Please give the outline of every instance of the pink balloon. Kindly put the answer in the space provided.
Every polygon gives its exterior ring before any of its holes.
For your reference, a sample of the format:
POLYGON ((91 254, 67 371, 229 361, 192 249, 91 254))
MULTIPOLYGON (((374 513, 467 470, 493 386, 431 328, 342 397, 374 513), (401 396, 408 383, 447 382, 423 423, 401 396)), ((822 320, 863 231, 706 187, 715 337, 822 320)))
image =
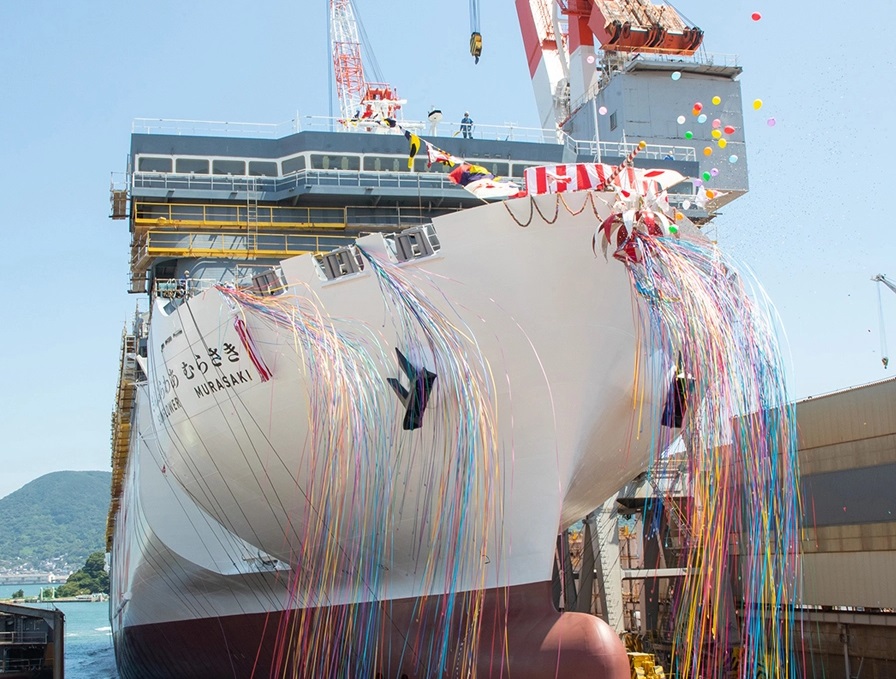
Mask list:
POLYGON ((712 122, 712 127, 716 129, 720 127, 721 123, 720 119, 714 119, 712 122))
POLYGON ((770 117, 767 121, 768 126, 773 127, 776 125, 776 120, 774 117, 770 117))

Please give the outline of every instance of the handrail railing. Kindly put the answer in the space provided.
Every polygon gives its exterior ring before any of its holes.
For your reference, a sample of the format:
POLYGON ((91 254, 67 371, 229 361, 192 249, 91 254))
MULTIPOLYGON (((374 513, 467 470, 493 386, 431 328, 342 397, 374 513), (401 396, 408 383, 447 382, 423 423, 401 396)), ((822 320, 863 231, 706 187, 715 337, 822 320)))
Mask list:
POLYGON ((46 632, 28 630, 30 631, 23 631, 0 632, 0 644, 36 644, 47 643, 48 637, 46 632))
POLYGON ((4 658, 0 660, 0 677, 9 672, 13 672, 20 673, 41 671, 45 666, 45 662, 43 658, 4 658))
POLYGON ((184 278, 176 279, 172 278, 170 279, 156 279, 154 283, 152 294, 157 297, 170 298, 188 298, 215 287, 219 285, 227 285, 221 281, 215 279, 193 278, 184 278))
POLYGON ((259 123, 193 120, 187 119, 169 119, 137 118, 132 121, 132 134, 150 134, 188 136, 211 136, 261 138, 280 138, 301 130, 301 125, 298 117, 289 121, 278 123, 259 123))
MULTIPOLYGON (((564 134, 565 143, 570 150, 578 155, 590 155, 596 157, 625 158, 639 146, 639 142, 623 142, 587 141, 577 140, 564 134)), ((691 161, 697 161, 696 149, 689 146, 682 146, 658 144, 647 144, 639 153, 639 157, 643 159, 657 159, 691 161)))
POLYGON ((348 236, 327 236, 299 233, 228 234, 200 232, 147 231, 134 245, 132 256, 132 269, 145 268, 150 258, 162 256, 181 257, 242 258, 258 257, 283 258, 300 254, 321 252, 352 243, 356 239, 348 236))
POLYGON ((409 172, 332 170, 302 170, 283 177, 247 177, 224 175, 211 175, 138 172, 133 173, 132 188, 158 189, 169 190, 176 189, 242 192, 251 190, 263 193, 284 191, 311 186, 324 186, 374 188, 397 188, 413 190, 431 190, 438 189, 463 190, 450 181, 445 173, 431 172, 423 173, 409 172))
MULTIPOLYGON (((139 227, 180 227, 184 226, 201 227, 241 228, 249 226, 249 209, 247 205, 234 204, 154 203, 134 201, 134 224, 139 227)), ((252 210, 252 226, 260 228, 321 229, 344 229, 346 225, 346 208, 271 206, 258 206, 252 210)))
MULTIPOLYGON (((132 123, 132 134, 161 134, 184 136, 210 136, 260 138, 281 138, 304 130, 336 132, 374 132, 380 134, 403 134, 402 130, 378 124, 374 121, 347 121, 336 117, 307 115, 279 123, 259 123, 191 120, 187 119, 163 119, 137 118, 132 123)), ((554 130, 521 126, 510 121, 501 125, 479 124, 474 125, 475 138, 479 139, 544 143, 555 138, 556 134, 554 130)), ((399 120, 400 127, 417 131, 430 130, 432 125, 427 121, 399 120)), ((443 131, 449 129, 453 132, 460 129, 460 122, 454 123, 443 122, 438 125, 443 131)))

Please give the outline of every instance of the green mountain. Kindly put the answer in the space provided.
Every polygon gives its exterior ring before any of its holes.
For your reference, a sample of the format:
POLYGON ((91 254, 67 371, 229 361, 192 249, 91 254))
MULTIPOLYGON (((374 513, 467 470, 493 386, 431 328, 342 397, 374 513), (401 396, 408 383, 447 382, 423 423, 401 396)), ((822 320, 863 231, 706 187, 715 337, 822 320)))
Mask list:
POLYGON ((0 569, 22 567, 42 571, 71 571, 81 567, 90 554, 105 549, 105 529, 110 495, 111 473, 103 471, 62 471, 45 474, 0 500, 0 569))

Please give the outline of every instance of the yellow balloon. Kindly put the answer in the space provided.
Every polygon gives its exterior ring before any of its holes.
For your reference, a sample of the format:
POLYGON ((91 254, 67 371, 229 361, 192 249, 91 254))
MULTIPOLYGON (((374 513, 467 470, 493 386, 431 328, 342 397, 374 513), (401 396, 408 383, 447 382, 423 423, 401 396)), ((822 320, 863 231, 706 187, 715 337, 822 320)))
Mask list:
POLYGON ((705 156, 711 156, 713 151, 711 147, 708 146, 704 148, 703 152, 705 156))
POLYGON ((757 110, 761 109, 763 102, 761 99, 755 99, 753 103, 753 107, 756 111, 757 110))
POLYGON ((727 140, 721 137, 718 141, 718 147, 724 149, 727 145, 727 140))
POLYGON ((715 129, 713 130, 712 130, 711 134, 714 139, 718 139, 721 138, 721 131, 715 129))
POLYGON ((717 96, 714 96, 711 101, 714 105, 718 105, 721 104, 721 97, 717 96))

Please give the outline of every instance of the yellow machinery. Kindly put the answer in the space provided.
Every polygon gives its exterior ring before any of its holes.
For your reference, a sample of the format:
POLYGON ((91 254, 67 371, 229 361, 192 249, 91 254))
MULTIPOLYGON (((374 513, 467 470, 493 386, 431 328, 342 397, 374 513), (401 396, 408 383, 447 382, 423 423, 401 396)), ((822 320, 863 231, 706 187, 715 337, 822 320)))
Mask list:
POLYGON ((666 675, 662 666, 656 664, 656 657, 652 654, 637 652, 629 652, 628 654, 632 679, 665 679, 666 675))

